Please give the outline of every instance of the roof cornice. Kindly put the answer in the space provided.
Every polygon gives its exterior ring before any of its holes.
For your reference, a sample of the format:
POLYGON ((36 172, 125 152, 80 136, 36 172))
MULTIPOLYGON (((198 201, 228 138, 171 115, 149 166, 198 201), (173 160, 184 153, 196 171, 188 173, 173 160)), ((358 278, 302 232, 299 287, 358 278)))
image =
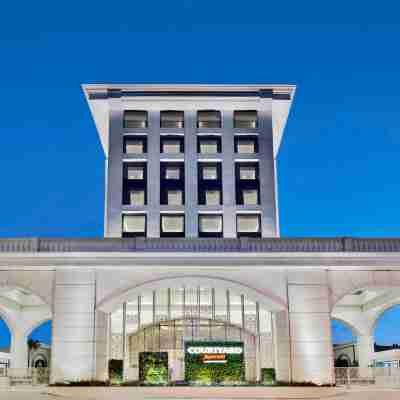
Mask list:
POLYGON ((254 253, 258 254, 267 253, 400 253, 400 238, 357 238, 345 237, 321 238, 316 237, 312 238, 254 238, 226 239, 203 239, 189 238, 185 239, 169 238, 69 238, 8 238, 0 239, 0 255, 4 253, 90 253, 96 252, 109 253, 180 253, 184 254, 191 253, 254 253))

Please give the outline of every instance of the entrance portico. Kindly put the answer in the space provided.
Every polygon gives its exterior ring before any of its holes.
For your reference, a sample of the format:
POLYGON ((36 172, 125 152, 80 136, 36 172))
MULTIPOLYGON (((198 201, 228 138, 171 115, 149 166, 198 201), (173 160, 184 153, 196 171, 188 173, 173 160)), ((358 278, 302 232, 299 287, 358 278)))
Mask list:
POLYGON ((120 338, 125 347, 125 357, 130 353, 129 344, 139 327, 136 314, 129 308, 141 296, 140 305, 149 311, 147 316, 141 315, 140 329, 147 329, 164 321, 164 313, 167 321, 187 319, 193 328, 198 313, 207 320, 213 336, 218 331, 217 322, 222 322, 223 329, 236 325, 238 334, 248 331, 257 338, 265 337, 266 342, 256 349, 259 359, 250 367, 256 371, 247 376, 258 379, 261 368, 271 366, 276 369, 277 380, 299 382, 310 381, 320 384, 334 382, 333 357, 330 323, 332 316, 357 327, 365 356, 366 367, 371 361, 370 341, 372 322, 343 302, 346 296, 362 288, 375 288, 375 297, 369 297, 369 302, 356 306, 366 312, 382 310, 396 300, 393 296, 400 283, 400 242, 380 240, 346 239, 346 247, 341 247, 342 239, 288 239, 220 240, 217 245, 204 239, 185 241, 185 251, 178 251, 179 242, 167 240, 102 239, 94 240, 36 239, 34 249, 30 239, 14 242, 0 240, 0 274, 2 282, 20 286, 28 281, 31 288, 36 288, 51 303, 53 326, 51 373, 52 382, 93 379, 108 380, 108 361, 111 357, 111 340, 113 333, 113 314, 126 304, 126 326, 122 325, 120 338), (168 289, 175 290, 175 298, 179 298, 179 288, 190 289, 185 312, 178 300, 168 300, 168 289), (232 301, 229 321, 221 293, 231 292, 232 301), (262 324, 266 326, 267 314, 271 322, 264 335, 262 324))

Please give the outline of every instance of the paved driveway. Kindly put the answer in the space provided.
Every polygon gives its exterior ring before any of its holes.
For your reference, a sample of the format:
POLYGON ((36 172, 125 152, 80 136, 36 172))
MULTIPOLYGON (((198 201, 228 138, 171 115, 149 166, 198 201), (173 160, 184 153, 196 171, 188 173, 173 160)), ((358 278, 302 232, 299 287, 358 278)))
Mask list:
POLYGON ((306 400, 316 399, 326 400, 330 399, 345 400, 400 400, 400 390, 356 389, 346 391, 342 390, 322 389, 316 390, 300 388, 279 388, 279 392, 264 392, 264 396, 259 396, 253 397, 254 393, 242 391, 239 396, 236 391, 236 395, 229 396, 229 393, 221 394, 211 393, 207 396, 208 389, 202 390, 201 396, 198 395, 200 391, 195 390, 192 397, 189 393, 182 393, 182 391, 170 390, 159 393, 154 391, 136 390, 141 388, 109 389, 94 389, 78 388, 58 390, 50 389, 30 389, 26 388, 9 391, 0 391, 0 400, 73 400, 115 400, 136 399, 159 400, 167 398, 170 400, 175 399, 191 399, 195 400, 202 399, 208 399, 212 400, 221 399, 229 400, 234 399, 244 400, 258 398, 268 400, 287 400, 291 399, 306 400), (136 389, 133 393, 132 389, 136 389))

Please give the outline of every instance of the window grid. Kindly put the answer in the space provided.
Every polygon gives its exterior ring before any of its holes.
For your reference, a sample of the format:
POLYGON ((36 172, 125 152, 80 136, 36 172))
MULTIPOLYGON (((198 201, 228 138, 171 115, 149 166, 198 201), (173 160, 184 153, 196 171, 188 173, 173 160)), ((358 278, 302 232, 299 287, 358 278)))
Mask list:
MULTIPOLYGON (((236 187, 236 205, 255 206, 260 204, 258 162, 253 162, 258 166, 248 165, 243 162, 238 162, 231 167, 240 166, 236 169, 236 187), (255 186, 247 187, 237 183, 239 179, 239 182, 255 183, 255 186)), ((147 171, 146 166, 134 165, 125 168, 124 181, 142 183, 145 188, 128 188, 127 193, 124 197, 124 204, 139 207, 145 207, 147 195, 147 171)), ((215 206, 222 205, 222 177, 221 170, 222 164, 218 162, 210 164, 219 164, 219 168, 214 165, 204 165, 198 172, 198 179, 205 181, 217 181, 221 188, 207 188, 203 191, 203 195, 199 197, 198 205, 215 206)), ((172 181, 183 181, 183 190, 170 189, 166 191, 167 201, 163 204, 180 206, 184 205, 184 169, 173 166, 164 169, 164 179, 172 181)), ((248 135, 238 133, 232 136, 234 152, 240 154, 258 154, 258 137, 256 133, 248 135)), ((149 150, 147 146, 147 134, 127 134, 123 139, 123 153, 128 154, 146 154, 149 150)), ((221 153, 222 138, 217 134, 197 135, 197 154, 211 154, 221 153)), ((258 128, 257 110, 234 110, 233 115, 233 128, 258 128)), ((221 112, 217 110, 198 110, 196 124, 197 128, 217 128, 222 126, 221 112)), ((173 154, 184 153, 184 136, 172 136, 168 135, 160 137, 160 153, 173 154)), ((124 115, 124 128, 148 128, 148 111, 125 110, 124 115)), ((184 111, 160 111, 160 128, 184 128, 184 111)), ((258 215, 258 229, 251 232, 238 228, 237 232, 238 237, 249 235, 259 236, 261 231, 260 220, 260 215, 258 215)), ((198 227, 198 235, 201 236, 200 222, 201 218, 199 216, 198 227)), ((236 221, 238 227, 240 218, 238 213, 236 221)), ((161 225, 162 214, 160 214, 160 226, 162 232, 161 225)), ((183 236, 184 232, 184 217, 183 219, 183 236)), ((210 162, 201 161, 201 164, 210 162)), ((123 232, 123 236, 129 232, 123 232)), ((213 234, 220 232, 209 232, 213 234)))

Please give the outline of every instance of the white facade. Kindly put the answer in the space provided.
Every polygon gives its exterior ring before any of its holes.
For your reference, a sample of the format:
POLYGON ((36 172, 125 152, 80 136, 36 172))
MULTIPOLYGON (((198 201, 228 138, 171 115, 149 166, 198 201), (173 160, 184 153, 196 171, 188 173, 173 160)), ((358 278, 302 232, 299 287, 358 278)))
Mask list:
MULTIPOLYGON (((294 90, 291 86, 131 86, 86 85, 84 89, 106 154, 107 182, 105 226, 107 239, 0 239, 0 315, 9 326, 13 338, 11 362, 13 367, 27 366, 27 336, 41 322, 52 318, 51 381, 108 379, 108 361, 117 353, 125 359, 124 372, 126 380, 137 377, 135 361, 126 361, 132 353, 129 343, 138 330, 147 328, 162 320, 187 319, 186 311, 174 317, 174 304, 197 312, 214 326, 224 319, 227 329, 234 325, 240 333, 248 330, 257 341, 256 358, 247 377, 258 381, 261 367, 274 367, 279 381, 294 382, 334 383, 334 359, 331 334, 331 319, 336 318, 350 325, 358 338, 360 363, 366 376, 372 359, 374 321, 385 309, 399 301, 400 275, 400 239, 355 239, 347 238, 279 239, 275 161, 294 90), (222 162, 223 203, 201 207, 192 193, 197 184, 185 179, 185 205, 177 206, 180 197, 170 194, 175 203, 167 206, 160 204, 160 141, 163 133, 159 128, 162 110, 184 111, 183 127, 174 129, 174 136, 181 132, 185 140, 185 154, 173 154, 174 145, 169 146, 168 161, 183 159, 185 176, 190 176, 199 161, 194 139, 203 133, 195 127, 196 111, 203 110, 222 110, 222 127, 219 133, 222 143, 222 152, 211 157, 212 162, 222 162), (237 154, 233 150, 235 135, 246 133, 232 127, 232 118, 236 110, 256 110, 261 119, 257 130, 259 148, 264 150, 249 158, 269 168, 260 168, 260 204, 235 204, 235 157, 244 162, 248 157, 241 152, 253 147, 245 144, 237 154), (145 195, 131 195, 139 204, 146 195, 150 202, 144 205, 124 205, 122 200, 124 163, 123 140, 128 133, 122 128, 125 109, 148 111, 150 120, 147 132, 128 132, 147 137, 148 154, 128 157, 130 162, 148 163, 149 179, 145 195), (223 215, 223 237, 198 238, 198 213, 223 215), (161 215, 178 214, 185 216, 185 237, 160 238, 161 215), (123 237, 123 219, 124 215, 148 215, 146 237, 123 237), (236 214, 260 215, 262 237, 238 235, 236 214), (194 303, 161 301, 160 293, 178 293, 188 288, 200 299, 194 303), (218 297, 221 292, 237 296, 229 308, 218 297), (132 312, 133 306, 145 308, 132 312), (210 295, 203 297, 202 287, 210 295), (11 290, 19 290, 18 299, 11 290), (270 317, 267 323, 260 313, 270 317), (223 309, 232 311, 220 316, 223 309), (364 296, 354 295, 362 289, 364 296)), ((219 222, 205 220, 209 224, 217 230, 219 222)), ((143 221, 135 220, 133 227, 140 227, 143 221)), ((128 145, 135 149, 142 146, 133 142, 128 145)), ((246 192, 247 198, 254 202, 254 195, 246 192)), ((138 171, 130 171, 134 180, 138 171)), ((247 230, 244 219, 241 230, 247 230)), ((207 142, 204 146, 218 149, 207 142)))
MULTIPOLYGON (((0 261, 2 282, 37 294, 48 288, 48 296, 43 296, 52 311, 47 317, 53 319, 53 336, 51 370, 52 380, 107 379, 107 364, 110 348, 110 314, 145 291, 162 289, 198 286, 224 288, 243 294, 272 314, 273 362, 281 381, 312 381, 318 383, 333 383, 333 354, 329 321, 334 317, 351 324, 366 319, 365 315, 339 316, 335 307, 340 300, 362 288, 383 288, 392 289, 400 286, 399 253, 384 240, 352 240, 346 251, 340 247, 341 239, 269 239, 238 240, 233 243, 221 240, 220 246, 231 247, 229 252, 221 253, 212 241, 197 239, 188 241, 184 252, 180 251, 180 242, 163 241, 136 243, 133 239, 75 240, 17 240, 1 241, 0 261), (240 245, 242 251, 231 251, 240 245)), ((367 375, 371 361, 372 327, 371 323, 358 327, 357 332, 364 356, 360 356, 360 366, 365 366, 367 375)), ((37 323, 30 323, 31 328, 20 329, 9 323, 13 336, 26 338, 28 333, 37 323)), ((20 351, 15 351, 15 364, 23 359, 20 351)), ((2 317, 6 315, 2 306, 2 317)))

